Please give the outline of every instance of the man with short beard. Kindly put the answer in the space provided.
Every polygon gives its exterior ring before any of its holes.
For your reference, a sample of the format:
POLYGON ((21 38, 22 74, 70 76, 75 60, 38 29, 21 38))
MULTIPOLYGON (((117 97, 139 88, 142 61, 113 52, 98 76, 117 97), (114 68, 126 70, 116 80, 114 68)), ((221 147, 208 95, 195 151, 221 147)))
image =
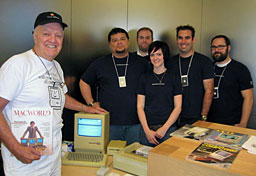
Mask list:
POLYGON ((105 56, 101 57, 91 64, 82 76, 80 83, 80 89, 83 96, 88 105, 98 108, 101 107, 110 112, 110 140, 126 140, 128 145, 134 142, 139 142, 139 136, 141 127, 137 113, 137 96, 136 91, 138 82, 141 74, 145 72, 148 64, 144 59, 137 59, 136 54, 128 52, 129 46, 129 37, 127 32, 121 28, 113 28, 108 35, 108 41, 112 53, 105 56), (99 86, 99 99, 95 100, 92 95, 91 87, 96 84, 99 86))
POLYGON ((211 55, 215 62, 214 68, 215 72, 214 87, 214 94, 212 104, 208 116, 208 121, 242 127, 246 127, 249 119, 253 104, 253 84, 251 76, 249 71, 247 67, 241 63, 235 60, 230 58, 231 43, 228 37, 224 35, 216 35, 211 41, 211 55))
POLYGON ((149 61, 148 50, 149 46, 153 41, 153 32, 150 28, 146 27, 144 27, 140 28, 137 32, 137 38, 136 38, 138 49, 135 53, 136 53, 139 58, 144 58, 149 61))

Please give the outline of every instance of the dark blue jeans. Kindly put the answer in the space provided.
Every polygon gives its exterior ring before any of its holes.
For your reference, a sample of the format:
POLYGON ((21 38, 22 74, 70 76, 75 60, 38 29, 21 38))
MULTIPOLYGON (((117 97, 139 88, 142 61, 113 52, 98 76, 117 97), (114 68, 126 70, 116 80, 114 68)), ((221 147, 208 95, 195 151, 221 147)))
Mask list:
MULTIPOLYGON (((141 129, 140 142, 141 144, 153 147, 157 146, 148 142, 150 141, 148 141, 145 133, 142 127, 141 129)), ((174 125, 170 127, 167 131, 165 135, 162 139, 157 138, 158 142, 161 143, 168 139, 169 137, 170 139, 170 133, 174 132, 177 128, 176 125, 174 125)))
POLYGON ((127 141, 127 145, 131 144, 135 142, 139 142, 140 141, 139 138, 141 130, 141 124, 137 124, 135 125, 122 126, 116 125, 110 125, 110 140, 120 140, 127 141))

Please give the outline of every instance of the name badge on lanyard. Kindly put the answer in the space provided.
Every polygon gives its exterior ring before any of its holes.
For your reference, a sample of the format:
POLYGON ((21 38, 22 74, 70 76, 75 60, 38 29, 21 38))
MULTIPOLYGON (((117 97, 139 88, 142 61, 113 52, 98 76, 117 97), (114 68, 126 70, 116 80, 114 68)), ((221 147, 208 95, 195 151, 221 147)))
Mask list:
POLYGON ((120 76, 119 78, 118 76, 119 83, 119 87, 126 87, 126 81, 125 76, 120 76))
POLYGON ((218 99, 219 97, 219 88, 218 87, 214 87, 214 93, 213 97, 214 99, 218 99))
POLYGON ((188 75, 181 75, 181 81, 182 87, 186 87, 189 86, 188 77, 188 75))
POLYGON ((60 110, 61 108, 61 95, 60 88, 58 87, 49 86, 48 89, 49 89, 50 97, 49 95, 50 101, 50 106, 56 110, 60 110))

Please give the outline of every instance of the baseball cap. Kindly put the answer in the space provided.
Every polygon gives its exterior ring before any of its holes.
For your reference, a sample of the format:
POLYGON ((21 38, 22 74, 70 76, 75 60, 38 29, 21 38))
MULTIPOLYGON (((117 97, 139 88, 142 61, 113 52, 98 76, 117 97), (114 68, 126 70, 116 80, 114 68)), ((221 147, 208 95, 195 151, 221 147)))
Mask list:
POLYGON ((37 17, 34 24, 34 29, 39 25, 43 25, 49 23, 58 23, 62 25, 63 29, 68 26, 67 24, 62 21, 62 17, 58 14, 54 12, 42 12, 44 13, 40 13, 37 17))

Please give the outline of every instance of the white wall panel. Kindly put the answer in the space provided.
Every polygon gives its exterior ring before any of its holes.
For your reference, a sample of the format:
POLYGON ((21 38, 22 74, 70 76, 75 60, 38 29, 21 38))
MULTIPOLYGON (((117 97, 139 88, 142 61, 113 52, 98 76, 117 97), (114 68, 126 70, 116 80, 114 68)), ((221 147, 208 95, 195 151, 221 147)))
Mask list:
POLYGON ((194 46, 195 50, 200 50, 201 16, 202 16, 201 12, 202 6, 202 0, 141 0, 128 0, 128 26, 132 39, 132 49, 136 51, 136 31, 143 26, 147 26, 151 28, 154 32, 154 36, 155 40, 164 39, 169 45, 172 55, 178 52, 176 44, 176 27, 180 25, 184 25, 189 24, 195 28, 196 32, 196 38, 197 40, 194 46))

